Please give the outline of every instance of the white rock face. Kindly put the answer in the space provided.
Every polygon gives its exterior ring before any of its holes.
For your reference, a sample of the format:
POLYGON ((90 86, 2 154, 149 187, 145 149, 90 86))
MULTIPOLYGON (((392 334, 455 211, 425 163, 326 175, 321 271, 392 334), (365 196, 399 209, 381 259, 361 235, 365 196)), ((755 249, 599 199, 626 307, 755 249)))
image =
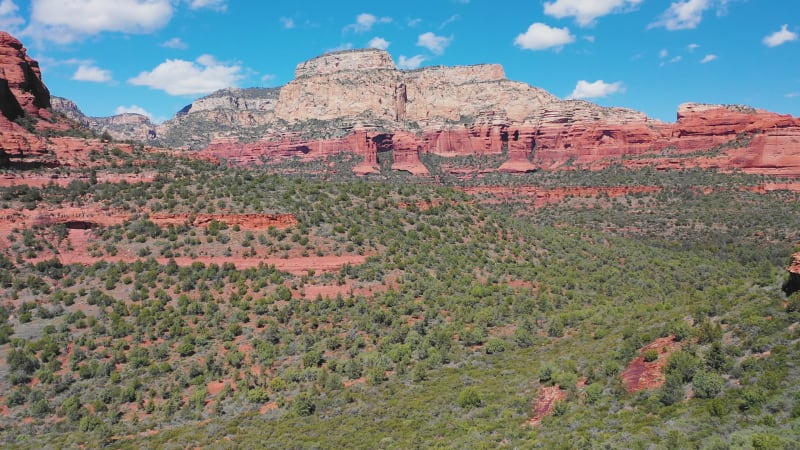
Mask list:
POLYGON ((644 114, 624 108, 605 108, 586 101, 562 100, 542 89, 507 79, 502 66, 494 64, 448 67, 440 66, 411 70, 398 70, 387 51, 372 49, 329 53, 298 64, 295 79, 280 89, 225 89, 195 101, 154 131, 132 129, 134 120, 128 118, 130 132, 139 136, 156 133, 156 144, 202 148, 212 142, 253 141, 268 136, 310 135, 316 138, 342 137, 352 130, 361 128, 400 131, 458 130, 475 125, 514 124, 534 127, 578 121, 602 120, 612 125, 649 120, 644 114))
POLYGON ((146 142, 156 138, 156 128, 148 117, 140 114, 128 113, 107 117, 90 117, 85 115, 72 100, 53 96, 51 100, 52 110, 61 112, 71 119, 93 130, 98 134, 106 132, 115 140, 130 140, 146 142))
POLYGON ((389 70, 396 70, 396 66, 387 52, 375 49, 365 49, 361 50, 351 50, 329 53, 320 56, 299 64, 295 71, 295 78, 324 75, 344 71, 389 70))
POLYGON ((503 117, 512 122, 533 124, 570 118, 579 119, 602 119, 611 123, 626 123, 630 121, 647 119, 644 114, 621 108, 604 108, 588 102, 564 101, 543 90, 524 83, 507 80, 501 65, 490 64, 450 67, 431 67, 409 71, 397 70, 387 52, 371 49, 335 53, 315 58, 298 66, 295 80, 283 87, 275 109, 275 117, 286 122, 349 120, 353 122, 372 121, 403 129, 412 123, 423 130, 474 123, 478 117, 488 114, 503 117))
POLYGON ((212 95, 194 101, 190 106, 188 114, 193 114, 204 111, 209 111, 221 109, 236 110, 243 110, 269 112, 274 110, 277 99, 277 94, 273 96, 257 97, 248 97, 246 93, 250 90, 232 88, 216 92, 212 95))

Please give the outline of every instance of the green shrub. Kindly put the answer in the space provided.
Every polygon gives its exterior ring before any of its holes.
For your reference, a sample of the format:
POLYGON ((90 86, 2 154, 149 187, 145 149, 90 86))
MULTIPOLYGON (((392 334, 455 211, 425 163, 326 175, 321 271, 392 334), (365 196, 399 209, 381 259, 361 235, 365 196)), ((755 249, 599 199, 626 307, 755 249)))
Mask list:
POLYGON ((476 389, 472 387, 467 387, 460 392, 458 398, 458 403, 460 407, 466 409, 470 409, 481 406, 482 402, 480 395, 476 389))
POLYGON ((695 373, 692 380, 692 384, 695 395, 700 398, 712 398, 720 393, 724 385, 724 379, 719 374, 702 370, 695 373))
POLYGON ((496 338, 491 338, 486 342, 485 351, 488 354, 493 354, 500 353, 505 351, 505 343, 502 339, 496 338))
POLYGON ((269 401, 269 397, 268 393, 265 389, 260 387, 255 387, 257 388, 250 389, 247 394, 248 401, 252 403, 265 403, 269 401))
POLYGON ((652 362, 657 360, 659 355, 659 354, 658 350, 654 349, 649 349, 644 352, 644 361, 647 362, 652 362))

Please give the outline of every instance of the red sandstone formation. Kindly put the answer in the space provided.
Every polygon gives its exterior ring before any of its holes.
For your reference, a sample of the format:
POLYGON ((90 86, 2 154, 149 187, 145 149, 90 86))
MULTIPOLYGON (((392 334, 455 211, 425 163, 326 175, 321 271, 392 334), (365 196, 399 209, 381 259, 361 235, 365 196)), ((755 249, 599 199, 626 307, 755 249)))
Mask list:
POLYGON ((673 335, 668 337, 660 338, 645 346, 640 351, 640 355, 632 361, 622 374, 622 378, 628 392, 638 392, 644 390, 650 390, 660 388, 665 382, 665 376, 663 372, 670 355, 681 348, 681 343, 676 341, 673 335), (657 350, 659 354, 657 360, 650 362, 645 362, 644 357, 644 352, 652 349, 657 350))
MULTIPOLYGON (((209 147, 204 156, 242 163, 273 160, 288 156, 301 156, 305 160, 351 152, 364 158, 355 173, 365 174, 377 171, 376 152, 394 150, 394 169, 428 176, 428 169, 421 162, 420 155, 433 154, 445 157, 507 154, 509 159, 496 170, 515 173, 545 170, 601 169, 620 162, 631 168, 653 166, 663 170, 687 167, 702 167, 800 177, 800 119, 739 106, 681 104, 675 125, 646 118, 644 114, 621 108, 604 108, 585 101, 561 100, 540 89, 506 79, 501 66, 491 65, 428 68, 417 71, 399 71, 385 52, 368 50, 327 54, 298 65, 296 79, 282 88, 275 106, 275 117, 302 129, 313 125, 316 136, 349 134, 344 137, 309 140, 275 129, 254 145, 230 142, 209 147)), ((465 174, 477 174, 463 168, 465 174)))
POLYGON ((791 274, 795 275, 800 276, 800 253, 796 253, 792 255, 792 261, 790 265, 787 269, 787 271, 791 274))
POLYGON ((420 154, 431 153, 443 156, 460 156, 508 153, 509 158, 498 170, 512 173, 575 168, 601 169, 620 162, 631 168, 654 166, 663 170, 690 167, 714 168, 786 176, 800 176, 800 119, 768 112, 721 106, 703 106, 688 104, 681 107, 676 124, 650 123, 608 124, 598 120, 572 122, 556 119, 551 123, 536 127, 525 125, 518 127, 499 126, 454 130, 439 130, 416 133, 400 130, 390 133, 358 130, 344 138, 312 141, 294 141, 287 139, 277 142, 264 141, 252 144, 215 144, 201 153, 208 157, 243 164, 298 155, 307 160, 350 152, 362 156, 363 162, 356 169, 357 174, 377 172, 377 152, 393 149, 395 162, 392 169, 410 171, 416 175, 428 175, 428 170, 420 161, 420 154))
POLYGON ((30 58, 21 42, 6 32, 0 32, 0 108, 4 117, 9 121, 13 121, 26 113, 32 116, 49 118, 49 112, 45 109, 50 107, 50 93, 41 80, 41 74, 38 63, 30 58))

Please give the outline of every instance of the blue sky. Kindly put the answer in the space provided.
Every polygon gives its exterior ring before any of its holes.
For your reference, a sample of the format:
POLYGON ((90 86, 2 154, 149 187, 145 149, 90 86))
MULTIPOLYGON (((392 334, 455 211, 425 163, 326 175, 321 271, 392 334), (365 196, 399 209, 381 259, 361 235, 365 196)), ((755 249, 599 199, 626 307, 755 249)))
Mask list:
POLYGON ((53 94, 75 100, 87 115, 104 116, 124 111, 145 112, 156 120, 165 120, 194 99, 226 86, 279 86, 291 81, 296 64, 330 50, 371 47, 386 48, 400 67, 411 68, 435 65, 503 64, 508 78, 540 87, 560 97, 584 98, 606 106, 628 106, 665 121, 674 121, 678 104, 689 101, 744 104, 800 117, 800 0, 575 0, 490 1, 486 0, 405 0, 401 2, 349 0, 288 2, 225 0, 0 0, 0 28, 18 36, 42 65, 45 81, 53 94))

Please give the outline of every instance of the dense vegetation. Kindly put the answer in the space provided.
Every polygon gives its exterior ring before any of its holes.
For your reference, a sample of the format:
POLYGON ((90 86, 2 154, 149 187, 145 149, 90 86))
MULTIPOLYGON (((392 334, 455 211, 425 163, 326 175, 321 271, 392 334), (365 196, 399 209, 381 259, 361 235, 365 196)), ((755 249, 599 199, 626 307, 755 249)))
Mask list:
MULTIPOLYGON (((789 256, 800 237, 799 194, 780 191, 760 195, 743 189, 764 183, 762 178, 702 171, 662 172, 612 169, 602 172, 487 176, 479 182, 494 185, 582 186, 659 186, 659 192, 618 197, 574 198, 539 208, 519 197, 496 202, 490 194, 473 198, 451 187, 411 184, 406 176, 387 173, 373 181, 269 175, 258 169, 228 169, 158 157, 149 166, 161 174, 153 183, 99 183, 91 179, 60 187, 0 189, 2 206, 16 209, 51 204, 87 205, 132 214, 124 224, 94 229, 91 251, 99 261, 91 265, 62 265, 56 257, 69 249, 72 232, 62 225, 12 230, 0 267, 0 401, 9 413, 0 415, 0 441, 20 447, 99 445, 170 448, 202 446, 356 448, 497 448, 798 448, 800 420, 800 293, 787 299, 781 289, 789 256), (267 264, 240 270, 231 264, 176 264, 172 257, 247 256, 282 257, 363 254, 367 262, 326 273, 289 274, 267 264), (216 222, 206 227, 154 225, 148 214, 165 213, 293 213, 299 226, 254 233, 216 222), (664 387, 630 394, 619 376, 645 345, 663 336, 675 336, 682 348, 669 358, 664 387), (541 386, 561 385, 567 396, 539 426, 525 426, 541 386), (120 254, 136 255, 128 261, 100 262, 120 254), (323 285, 334 295, 307 295, 323 285)), ((115 162, 117 172, 139 170, 115 162)))

